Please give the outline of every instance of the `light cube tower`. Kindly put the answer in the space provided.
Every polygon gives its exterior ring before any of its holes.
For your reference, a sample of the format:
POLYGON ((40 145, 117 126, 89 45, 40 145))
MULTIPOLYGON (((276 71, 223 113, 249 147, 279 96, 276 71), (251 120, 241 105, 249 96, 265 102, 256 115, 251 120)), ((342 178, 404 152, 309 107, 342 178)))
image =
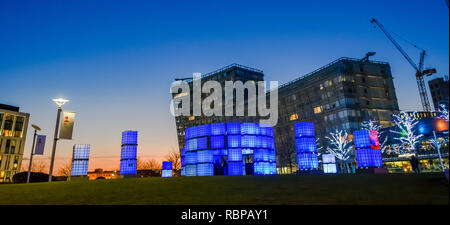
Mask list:
POLYGON ((314 124, 310 122, 300 122, 295 124, 294 125, 294 129, 296 142, 297 152, 297 159, 299 170, 315 170, 319 168, 316 141, 315 137, 314 124))
POLYGON ((171 161, 163 161, 162 164, 162 172, 161 177, 172 177, 173 173, 172 168, 173 170, 173 165, 171 161))
POLYGON ((120 174, 123 175, 133 175, 137 174, 137 167, 136 163, 137 157, 137 140, 138 132, 136 131, 132 131, 128 130, 123 132, 122 133, 121 157, 120 166, 120 174))
POLYGON ((356 151, 356 156, 358 167, 365 168, 369 168, 382 167, 382 159, 377 131, 370 130, 358 130, 354 132, 354 140, 356 151))
POLYGON ((90 145, 88 144, 75 144, 73 147, 72 165, 71 170, 71 176, 87 176, 89 158, 90 150, 90 145))

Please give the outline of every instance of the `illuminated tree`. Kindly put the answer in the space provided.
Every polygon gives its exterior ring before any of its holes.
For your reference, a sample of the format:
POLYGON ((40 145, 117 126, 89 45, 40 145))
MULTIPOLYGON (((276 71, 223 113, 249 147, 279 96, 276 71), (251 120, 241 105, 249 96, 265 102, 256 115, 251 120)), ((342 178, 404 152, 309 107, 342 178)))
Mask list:
POLYGON ((449 120, 449 114, 448 109, 446 109, 445 105, 441 104, 439 107, 438 111, 440 115, 439 114, 439 118, 443 119, 448 122, 449 120))
POLYGON ((330 141, 330 146, 327 147, 327 151, 335 156, 336 158, 345 163, 345 167, 347 171, 348 172, 349 172, 349 168, 347 163, 344 162, 349 159, 353 149, 351 143, 351 141, 347 132, 348 131, 342 130, 337 130, 336 128, 336 131, 330 133, 330 136, 326 136, 324 137, 330 141))
POLYGON ((413 152, 417 154, 416 150, 416 146, 420 139, 423 135, 422 134, 416 135, 416 127, 419 122, 415 117, 416 112, 412 113, 409 116, 406 112, 402 112, 399 114, 393 114, 394 119, 393 123, 395 123, 398 130, 391 130, 391 132, 400 135, 399 137, 395 137, 394 139, 399 140, 402 144, 403 150, 406 152, 413 152))

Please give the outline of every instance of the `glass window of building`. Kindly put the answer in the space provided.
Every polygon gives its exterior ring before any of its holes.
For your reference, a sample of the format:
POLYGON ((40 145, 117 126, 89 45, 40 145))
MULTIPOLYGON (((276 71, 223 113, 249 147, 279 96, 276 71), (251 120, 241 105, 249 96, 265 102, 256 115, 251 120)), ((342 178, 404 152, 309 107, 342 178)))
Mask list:
POLYGON ((4 114, 0 113, 0 128, 1 130, 3 119, 3 115, 4 114))
POLYGON ((290 120, 292 121, 293 120, 297 120, 298 118, 298 114, 296 113, 290 115, 290 120))
POLYGON ((8 139, 7 141, 6 139, 5 153, 8 154, 13 154, 15 153, 16 145, 16 141, 14 140, 8 139))
POLYGON ((14 117, 13 115, 6 115, 5 118, 4 126, 2 131, 2 135, 5 136, 11 136, 12 132, 13 121, 14 117))
POLYGON ((317 114, 322 112, 322 106, 316 106, 318 107, 314 107, 314 114, 317 114))
POLYGON ((14 137, 22 137, 22 135, 24 123, 25 118, 23 117, 16 117, 16 120, 14 128, 14 137))

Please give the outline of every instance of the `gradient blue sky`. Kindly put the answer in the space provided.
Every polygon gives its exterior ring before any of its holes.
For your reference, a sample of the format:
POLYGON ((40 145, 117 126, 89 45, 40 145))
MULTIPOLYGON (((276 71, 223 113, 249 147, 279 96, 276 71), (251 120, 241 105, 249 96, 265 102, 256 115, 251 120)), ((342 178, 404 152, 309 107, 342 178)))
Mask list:
MULTIPOLYGON (((92 145, 90 169, 101 167, 108 169, 119 168, 121 130, 133 129, 139 131, 139 157, 161 159, 172 148, 177 148, 174 119, 169 113, 169 87, 174 78, 190 76, 194 72, 206 73, 232 63, 237 63, 264 70, 266 80, 276 80, 283 84, 343 56, 360 58, 368 51, 378 52, 373 59, 390 62, 401 110, 421 110, 420 103, 413 70, 379 29, 375 29, 369 22, 372 17, 379 19, 386 27, 427 50, 426 67, 436 67, 440 76, 449 74, 449 11, 443 0, 404 1, 400 0, 358 1, 343 0, 337 1, 194 1, 4 1, 0 2, 0 102, 20 106, 22 111, 31 113, 30 122, 41 126, 48 139, 52 139, 57 107, 50 99, 61 96, 71 100, 63 108, 77 112, 73 141, 59 141, 57 156, 58 165, 69 162, 71 155, 71 145, 78 143, 88 143, 92 145)), ((412 58, 417 62, 419 51, 400 41, 412 58)), ((25 151, 27 158, 31 147, 31 129, 25 151)), ((49 156, 51 144, 47 143, 45 157, 49 156)))

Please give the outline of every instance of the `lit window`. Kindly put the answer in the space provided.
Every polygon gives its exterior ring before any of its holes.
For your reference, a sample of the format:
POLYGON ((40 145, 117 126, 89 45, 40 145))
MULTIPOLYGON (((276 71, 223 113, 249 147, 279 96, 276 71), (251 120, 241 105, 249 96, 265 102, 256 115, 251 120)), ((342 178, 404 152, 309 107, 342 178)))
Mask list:
POLYGON ((195 119, 195 116, 190 116, 189 119, 191 121, 195 119))
POLYGON ((298 119, 298 115, 296 112, 295 114, 291 114, 290 117, 291 122, 293 120, 297 120, 298 119))
POLYGON ((322 106, 316 106, 318 107, 314 107, 314 114, 317 114, 322 112, 322 106))

